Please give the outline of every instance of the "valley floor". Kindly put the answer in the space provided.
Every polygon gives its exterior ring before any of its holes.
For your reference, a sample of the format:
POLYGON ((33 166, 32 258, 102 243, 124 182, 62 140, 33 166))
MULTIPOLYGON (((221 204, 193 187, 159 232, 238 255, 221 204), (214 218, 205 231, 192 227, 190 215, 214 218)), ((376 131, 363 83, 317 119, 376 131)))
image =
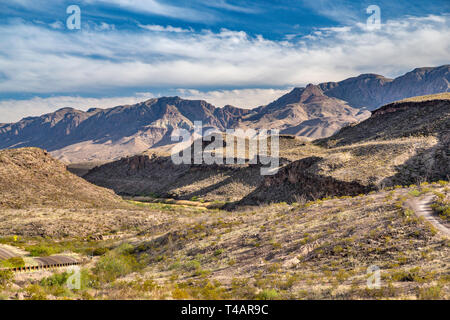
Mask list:
POLYGON ((417 186, 387 188, 378 192, 352 197, 347 196, 292 204, 282 203, 247 207, 233 211, 160 203, 127 202, 118 209, 63 209, 59 208, 3 209, 0 216, 0 243, 16 247, 29 256, 75 253, 83 262, 81 269, 81 286, 79 290, 70 290, 65 285, 71 273, 59 270, 12 274, 7 271, 0 271, 0 298, 11 299, 277 299, 450 299, 450 240, 426 220, 417 216, 407 204, 412 200, 433 195, 436 200, 434 207, 437 218, 448 224, 449 184, 442 182, 417 186), (368 280, 374 279, 376 269, 380 270, 380 287, 368 286, 368 280))

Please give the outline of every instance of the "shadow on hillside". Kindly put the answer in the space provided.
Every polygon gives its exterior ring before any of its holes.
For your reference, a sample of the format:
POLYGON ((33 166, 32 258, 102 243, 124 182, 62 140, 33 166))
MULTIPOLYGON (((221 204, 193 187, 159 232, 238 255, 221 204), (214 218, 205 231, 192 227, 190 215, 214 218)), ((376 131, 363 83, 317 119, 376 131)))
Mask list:
POLYGON ((317 157, 309 157, 304 159, 298 160, 284 167, 274 176, 267 176, 259 187, 241 200, 227 206, 227 209, 233 209, 238 206, 266 204, 284 202, 290 203, 314 200, 330 197, 339 196, 352 196, 368 192, 375 189, 375 186, 365 186, 355 181, 351 182, 341 181, 328 176, 323 176, 315 173, 314 166, 323 158, 317 157))
MULTIPOLYGON (((242 196, 246 193, 248 189, 242 189, 236 190, 237 187, 233 184, 240 184, 246 186, 250 189, 257 187, 262 182, 263 178, 260 174, 260 166, 256 167, 245 167, 229 169, 224 173, 228 174, 229 176, 223 180, 216 183, 211 184, 192 192, 179 195, 176 198, 183 199, 190 199, 193 197, 203 197, 210 193, 229 185, 229 192, 223 195, 224 199, 238 195, 242 196)), ((210 176, 218 175, 219 171, 209 169, 211 172, 210 176)), ((184 182, 182 186, 188 186, 192 184, 184 182)), ((178 184, 173 187, 176 188, 180 188, 178 184)), ((220 166, 216 167, 220 169, 220 166)))
POLYGON ((450 178, 450 132, 444 132, 438 136, 438 143, 434 146, 421 150, 414 156, 410 158, 404 163, 395 167, 397 173, 390 177, 383 179, 383 181, 379 184, 383 186, 404 185, 419 184, 422 182, 434 182, 440 180, 444 180, 448 181, 450 178))

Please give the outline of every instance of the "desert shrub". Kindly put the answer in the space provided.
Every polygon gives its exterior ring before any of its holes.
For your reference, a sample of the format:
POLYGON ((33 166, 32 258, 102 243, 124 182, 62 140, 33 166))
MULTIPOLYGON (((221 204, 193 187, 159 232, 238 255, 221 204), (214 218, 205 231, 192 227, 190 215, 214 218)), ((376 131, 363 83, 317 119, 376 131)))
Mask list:
POLYGON ((403 211, 403 215, 406 217, 410 217, 414 215, 414 211, 408 208, 403 211))
POLYGON ((146 292, 150 292, 158 288, 158 285, 154 280, 150 279, 146 279, 141 283, 139 287, 141 291, 146 292))
POLYGON ((28 296, 27 300, 47 300, 47 295, 44 289, 45 288, 43 288, 37 284, 35 284, 28 286, 25 290, 29 297, 28 296))
MULTIPOLYGON (((42 279, 39 284, 43 289, 46 294, 50 294, 56 296, 68 296, 72 295, 72 293, 68 286, 68 282, 69 278, 73 275, 73 272, 69 272, 65 271, 65 272, 53 274, 53 275, 42 279)), ((88 270, 82 269, 80 273, 80 288, 76 290, 81 290, 82 293, 89 287, 93 287, 94 281, 88 270)))
POLYGON ((106 282, 111 282, 120 277, 135 271, 139 270, 141 266, 136 259, 136 257, 131 253, 133 247, 128 244, 124 244, 119 247, 115 249, 108 252, 100 258, 96 265, 94 269, 94 274, 98 276, 99 281, 106 282))
POLYGON ((336 254, 340 253, 344 250, 342 246, 338 245, 337 245, 333 247, 333 252, 336 254))
POLYGON ((66 285, 67 281, 71 275, 71 274, 67 272, 62 272, 64 273, 57 273, 52 275, 52 276, 45 278, 40 281, 40 285, 46 293, 49 293, 55 296, 64 296, 70 294, 70 292, 67 286, 66 285))
POLYGON ((180 269, 183 265, 179 262, 174 262, 173 264, 169 265, 168 270, 173 270, 180 269))
POLYGON ((7 268, 16 268, 25 266, 25 263, 22 257, 14 257, 3 261, 0 263, 0 267, 7 268))
POLYGON ((419 190, 415 189, 408 192, 408 194, 412 196, 417 197, 421 195, 421 192, 419 190))
POLYGON ((277 300, 275 299, 279 298, 279 293, 274 289, 266 289, 262 291, 256 296, 256 299, 261 300, 277 300))
POLYGON ((186 271, 192 271, 199 270, 201 267, 201 263, 199 261, 195 260, 192 260, 184 264, 184 266, 183 266, 186 271))
POLYGON ((176 288, 172 293, 173 299, 193 299, 214 300, 229 299, 230 297, 226 292, 225 288, 221 286, 220 282, 216 281, 212 282, 206 279, 202 280, 196 281, 190 281, 179 283, 176 288))
POLYGON ((109 248, 105 247, 98 247, 93 250, 93 255, 96 256, 101 256, 105 254, 109 251, 109 248))
POLYGON ((41 286, 49 286, 47 287, 54 286, 63 286, 67 281, 71 274, 67 273, 69 272, 64 272, 62 273, 57 273, 52 275, 52 276, 45 278, 40 281, 41 286))
POLYGON ((442 200, 444 201, 439 201, 436 203, 432 205, 432 208, 438 213, 441 218, 445 220, 450 221, 450 204, 448 201, 442 200))
POLYGON ((14 277, 14 275, 12 271, 10 270, 0 270, 0 288, 4 288, 5 287, 11 282, 14 277))
POLYGON ((60 249, 54 246, 50 246, 43 244, 38 244, 40 245, 35 245, 26 247, 25 250, 29 252, 31 256, 35 257, 44 256, 48 256, 59 253, 62 251, 60 249))
POLYGON ((179 288, 175 288, 172 292, 172 298, 175 300, 183 300, 190 299, 191 297, 187 290, 179 288))
POLYGON ((430 286, 432 287, 423 288, 419 288, 418 291, 418 295, 419 299, 426 300, 438 300, 443 298, 442 295, 442 287, 440 286, 430 286))

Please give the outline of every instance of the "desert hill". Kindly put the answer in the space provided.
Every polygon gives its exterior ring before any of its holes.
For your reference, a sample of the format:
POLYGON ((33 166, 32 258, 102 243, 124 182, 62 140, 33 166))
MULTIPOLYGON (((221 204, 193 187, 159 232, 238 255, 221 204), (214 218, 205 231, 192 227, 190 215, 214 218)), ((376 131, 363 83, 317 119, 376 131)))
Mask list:
POLYGON ((376 140, 386 140, 403 137, 414 136, 427 136, 432 135, 444 137, 450 132, 450 94, 439 94, 430 96, 412 98, 386 105, 372 112, 372 116, 365 121, 356 125, 345 127, 333 136, 319 141, 324 143, 328 146, 334 145, 339 146, 351 144, 357 142, 376 140))
POLYGON ((84 180, 68 172, 64 164, 54 159, 46 152, 37 148, 24 148, 20 149, 16 149, 0 151, 0 207, 13 208, 38 207, 42 206, 51 207, 84 207, 113 206, 120 205, 121 199, 111 191, 91 184, 84 180))
MULTIPOLYGON (((210 165, 204 163, 200 164, 187 164, 175 165, 170 156, 165 152, 156 153, 152 150, 139 155, 128 157, 98 166, 90 170, 83 178, 97 185, 112 189, 118 194, 130 196, 147 196, 182 199, 188 200, 194 197, 212 201, 216 200, 223 201, 237 201, 247 194, 249 190, 253 190, 263 181, 260 171, 262 164, 249 164, 248 143, 246 143, 247 150, 243 160, 245 164, 237 164, 237 155, 235 154, 234 164, 210 165)), ((297 148, 305 144, 307 140, 292 136, 280 136, 279 142, 281 151, 280 158, 281 164, 285 164, 298 157, 297 148)), ((218 153, 226 154, 228 146, 225 145, 218 153)), ((270 141, 267 148, 270 155, 270 141)))
POLYGON ((356 125, 346 127, 330 138, 318 140, 312 143, 326 148, 295 161, 282 168, 278 174, 272 177, 267 177, 259 187, 243 199, 239 204, 252 204, 262 202, 274 202, 283 201, 294 202, 300 197, 312 200, 329 196, 353 195, 383 188, 387 186, 416 184, 426 181, 448 180, 450 169, 450 102, 445 95, 436 95, 416 98, 387 105, 375 110, 370 118, 356 125))

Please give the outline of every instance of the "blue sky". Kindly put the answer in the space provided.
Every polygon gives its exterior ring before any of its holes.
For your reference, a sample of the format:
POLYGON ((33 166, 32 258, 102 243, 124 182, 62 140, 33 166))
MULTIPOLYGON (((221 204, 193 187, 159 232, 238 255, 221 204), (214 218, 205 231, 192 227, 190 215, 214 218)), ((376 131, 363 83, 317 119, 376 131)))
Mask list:
POLYGON ((371 1, 285 0, 271 1, 199 0, 189 1, 169 0, 92 0, 70 1, 0 0, 0 122, 16 121, 27 115, 37 115, 67 106, 86 109, 92 106, 105 107, 134 102, 161 95, 178 95, 188 98, 205 99, 219 106, 229 103, 242 107, 253 107, 269 102, 293 87, 326 81, 335 81, 368 72, 394 77, 421 66, 434 66, 450 63, 450 4, 449 0, 421 1, 371 1), (81 30, 67 30, 66 25, 66 8, 73 3, 81 8, 81 30), (381 11, 381 29, 366 30, 367 6, 377 4, 381 11))

